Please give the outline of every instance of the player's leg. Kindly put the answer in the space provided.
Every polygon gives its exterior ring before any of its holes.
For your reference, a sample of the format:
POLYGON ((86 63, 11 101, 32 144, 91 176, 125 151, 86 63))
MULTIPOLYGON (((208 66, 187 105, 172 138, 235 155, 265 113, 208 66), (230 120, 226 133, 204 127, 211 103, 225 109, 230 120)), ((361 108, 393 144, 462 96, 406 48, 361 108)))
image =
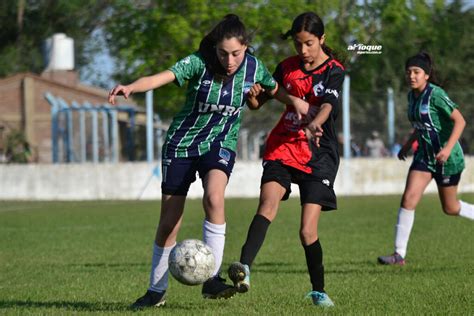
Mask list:
POLYGON ((182 220, 186 196, 190 185, 195 179, 195 169, 193 159, 163 159, 162 169, 163 171, 161 209, 159 223, 156 232, 153 250, 149 287, 145 295, 139 298, 131 307, 134 308, 142 308, 154 306, 161 306, 165 304, 165 293, 168 287, 168 258, 171 251, 176 243, 176 239, 182 220))
POLYGON ((322 210, 328 211, 336 209, 337 205, 336 201, 336 197, 332 187, 324 184, 320 181, 304 181, 299 183, 300 191, 300 197, 302 208, 300 227, 300 238, 305 254, 306 261, 312 289, 307 295, 312 298, 314 304, 318 306, 327 307, 335 306, 333 302, 325 292, 323 256, 323 251, 318 232, 318 226, 322 210))
POLYGON ((203 284, 202 291, 202 295, 206 298, 216 299, 223 298, 228 298, 234 295, 236 291, 234 287, 225 283, 225 280, 220 277, 219 273, 223 258, 225 242, 226 225, 225 216, 225 191, 235 160, 235 153, 227 149, 221 148, 214 148, 207 154, 202 157, 199 162, 198 170, 201 177, 204 191, 203 200, 203 206, 205 213, 205 219, 203 225, 203 240, 211 249, 215 258, 216 265, 212 277, 203 284))
POLYGON ((278 210, 279 203, 286 191, 279 183, 272 181, 263 184, 261 188, 260 199, 258 210, 251 223, 248 230, 247 238, 242 248, 241 253, 240 261, 232 263, 229 268, 228 273, 236 288, 239 293, 244 293, 248 291, 250 287, 250 268, 260 249, 265 239, 266 233, 272 220, 275 218, 278 210))
POLYGON ((461 177, 461 173, 453 175, 447 176, 436 175, 435 177, 438 187, 438 191, 443 211, 446 215, 459 216, 474 220, 474 205, 462 201, 457 198, 458 185, 461 177))
POLYGON ((264 241, 268 228, 272 221, 276 216, 280 201, 288 199, 290 192, 291 180, 291 176, 287 168, 278 162, 268 161, 264 167, 264 172, 262 176, 259 203, 257 213, 254 217, 249 227, 246 240, 242 248, 239 262, 234 262, 229 268, 228 273, 238 292, 243 293, 247 292, 250 287, 250 268, 264 241))
POLYGON ((207 173, 203 180, 204 193, 203 200, 203 206, 205 213, 205 219, 203 225, 203 241, 212 249, 216 262, 216 266, 213 275, 217 275, 220 269, 223 257, 225 241, 226 224, 225 219, 224 198, 225 190, 228 180, 227 176, 222 170, 213 169, 207 173))
POLYGON ((401 205, 398 211, 397 223, 395 227, 395 234, 394 253, 390 255, 377 257, 380 264, 391 264, 404 265, 408 242, 414 222, 415 209, 432 178, 431 172, 412 169, 410 169, 407 178, 405 189, 401 201, 401 205))
POLYGON ((282 185, 274 181, 273 181, 262 184, 260 195, 259 204, 256 215, 254 217, 249 227, 246 241, 242 248, 240 262, 249 266, 251 266, 255 258, 263 243, 269 226, 276 216, 280 202, 286 193, 287 191, 282 185))

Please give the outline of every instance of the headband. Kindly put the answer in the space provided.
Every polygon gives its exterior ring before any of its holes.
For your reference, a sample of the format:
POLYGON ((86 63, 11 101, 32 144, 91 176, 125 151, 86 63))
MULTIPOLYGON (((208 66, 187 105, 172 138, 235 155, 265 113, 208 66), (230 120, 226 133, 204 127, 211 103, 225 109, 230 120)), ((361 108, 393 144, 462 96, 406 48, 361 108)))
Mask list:
POLYGON ((405 69, 407 69, 412 66, 415 66, 420 68, 424 70, 426 74, 430 75, 431 71, 431 67, 430 63, 425 57, 418 55, 411 57, 406 61, 405 69))

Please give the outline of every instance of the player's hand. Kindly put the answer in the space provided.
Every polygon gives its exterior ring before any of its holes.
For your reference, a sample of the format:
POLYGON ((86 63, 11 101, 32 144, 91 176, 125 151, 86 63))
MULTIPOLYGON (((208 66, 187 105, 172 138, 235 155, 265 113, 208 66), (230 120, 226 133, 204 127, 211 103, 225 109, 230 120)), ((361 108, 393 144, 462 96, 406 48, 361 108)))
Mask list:
POLYGON ((309 142, 313 142, 317 147, 320 147, 320 139, 323 135, 323 130, 320 124, 315 123, 311 121, 304 129, 307 138, 309 142))
POLYGON ((435 158, 439 164, 444 164, 448 160, 451 151, 445 148, 442 148, 435 157, 435 158))
POLYGON ((128 99, 129 95, 133 92, 131 88, 128 86, 120 85, 120 84, 116 86, 109 92, 108 101, 110 103, 113 105, 115 105, 115 96, 119 95, 123 95, 125 99, 128 99))
POLYGON ((265 92, 265 90, 260 84, 256 83, 251 87, 247 93, 247 104, 250 109, 258 109, 260 106, 259 102, 257 98, 261 93, 265 92))
POLYGON ((266 91, 265 90, 259 83, 257 83, 253 85, 248 92, 247 96, 255 98, 262 93, 266 91))
POLYGON ((398 159, 404 161, 406 160, 408 152, 408 148, 407 150, 406 146, 402 146, 402 147, 399 151, 397 155, 398 159))

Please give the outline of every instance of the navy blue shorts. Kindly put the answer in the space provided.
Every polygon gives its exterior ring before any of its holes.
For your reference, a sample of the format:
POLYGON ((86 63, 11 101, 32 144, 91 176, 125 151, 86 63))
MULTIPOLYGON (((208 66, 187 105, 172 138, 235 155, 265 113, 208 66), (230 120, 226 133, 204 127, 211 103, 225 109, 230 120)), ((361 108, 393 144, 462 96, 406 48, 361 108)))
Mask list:
POLYGON ((300 194, 300 201, 301 205, 308 203, 321 205, 323 211, 327 211, 337 209, 337 201, 333 186, 327 179, 321 179, 310 174, 305 173, 297 169, 285 165, 278 161, 264 161, 264 169, 261 181, 261 185, 268 182, 277 182, 287 190, 281 200, 287 200, 291 193, 291 183, 295 183, 299 186, 300 194))
POLYGON ((216 169, 221 170, 226 173, 227 177, 229 178, 235 162, 235 152, 229 149, 218 147, 213 147, 210 151, 202 156, 185 158, 162 158, 162 181, 161 186, 162 190, 162 194, 173 195, 181 195, 186 196, 190 186, 196 179, 196 172, 198 173, 201 179, 212 169, 216 169))
POLYGON ((415 170, 420 171, 427 172, 431 174, 432 178, 434 178, 438 186, 445 187, 452 186, 456 186, 460 182, 461 174, 462 173, 451 175, 445 175, 438 173, 433 172, 429 170, 427 166, 422 162, 417 161, 413 160, 411 167, 410 165, 410 170, 415 170))

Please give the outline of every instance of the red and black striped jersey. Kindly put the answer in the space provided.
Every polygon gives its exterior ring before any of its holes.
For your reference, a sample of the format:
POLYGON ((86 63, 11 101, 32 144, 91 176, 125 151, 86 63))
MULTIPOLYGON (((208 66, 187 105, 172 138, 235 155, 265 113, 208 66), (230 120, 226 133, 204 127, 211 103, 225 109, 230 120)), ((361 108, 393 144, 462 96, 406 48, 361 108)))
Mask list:
POLYGON ((321 139, 319 148, 308 142, 303 129, 304 125, 299 122, 294 107, 286 104, 286 108, 279 121, 272 131, 267 139, 263 160, 277 160, 288 166, 295 168, 307 173, 330 180, 332 185, 336 175, 339 163, 337 136, 335 128, 335 121, 338 115, 339 107, 339 98, 344 78, 344 68, 341 63, 332 58, 328 58, 323 64, 310 71, 305 70, 301 59, 297 56, 292 56, 281 62, 277 67, 273 76, 290 94, 304 99, 309 103, 312 109, 311 113, 316 113, 323 103, 331 103, 332 109, 329 119, 322 126, 324 131, 321 139))

